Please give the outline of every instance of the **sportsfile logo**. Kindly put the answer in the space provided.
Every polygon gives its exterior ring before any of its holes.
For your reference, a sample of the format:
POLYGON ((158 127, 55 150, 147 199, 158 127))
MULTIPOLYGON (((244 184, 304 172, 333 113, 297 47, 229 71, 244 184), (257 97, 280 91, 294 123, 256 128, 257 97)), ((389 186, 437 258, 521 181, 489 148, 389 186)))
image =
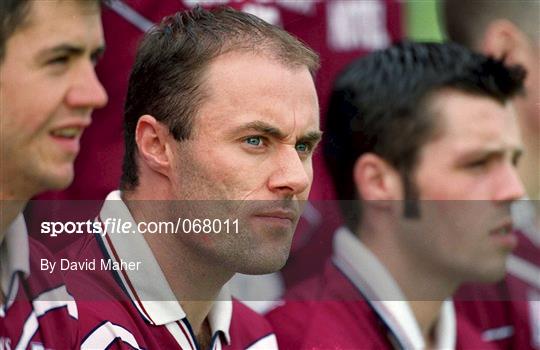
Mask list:
POLYGON ((97 234, 104 236, 107 234, 127 234, 144 233, 157 234, 155 233, 173 234, 177 233, 210 234, 222 233, 229 234, 239 233, 239 219, 220 219, 198 218, 192 219, 178 218, 176 222, 166 221, 155 222, 151 221, 134 223, 128 220, 124 220, 120 218, 108 218, 103 221, 93 221, 75 222, 71 221, 63 222, 58 221, 54 222, 46 221, 41 223, 41 234, 45 234, 51 237, 56 237, 62 234, 86 234, 84 233, 97 234))

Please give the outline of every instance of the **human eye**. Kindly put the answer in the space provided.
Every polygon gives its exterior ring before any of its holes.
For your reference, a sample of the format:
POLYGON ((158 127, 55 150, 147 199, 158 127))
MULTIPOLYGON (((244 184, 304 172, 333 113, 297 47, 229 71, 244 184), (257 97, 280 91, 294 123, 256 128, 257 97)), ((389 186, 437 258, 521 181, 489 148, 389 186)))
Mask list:
POLYGON ((264 138, 261 136, 249 136, 245 138, 244 137, 243 142, 246 144, 252 147, 260 148, 261 147, 264 145, 264 138))
POLYGON ((466 167, 473 170, 476 169, 481 169, 487 166, 490 159, 484 158, 476 160, 469 162, 466 166, 466 167))
POLYGON ((47 64, 55 66, 59 65, 63 65, 69 62, 69 56, 67 55, 61 55, 52 58, 47 61, 47 64))
POLYGON ((71 56, 67 54, 57 54, 59 55, 52 56, 45 62, 45 66, 52 75, 61 75, 68 71, 70 64, 71 56))
POLYGON ((513 166, 516 167, 518 166, 521 158, 521 152, 517 152, 513 154, 511 160, 513 166))
POLYGON ((310 153, 312 149, 312 145, 306 142, 301 142, 303 143, 297 143, 295 146, 297 152, 304 154, 308 154, 310 153))
POLYGON ((91 60, 93 65, 96 66, 97 64, 103 56, 104 50, 102 49, 100 49, 93 52, 92 53, 90 57, 91 60))

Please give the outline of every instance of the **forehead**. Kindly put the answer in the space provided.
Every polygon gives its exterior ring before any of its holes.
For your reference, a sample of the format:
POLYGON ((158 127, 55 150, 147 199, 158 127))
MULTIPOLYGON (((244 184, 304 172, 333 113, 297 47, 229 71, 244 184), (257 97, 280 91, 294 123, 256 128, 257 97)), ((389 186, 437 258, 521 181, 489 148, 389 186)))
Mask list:
POLYGON ((249 119, 262 118, 266 121, 277 125, 285 131, 313 129, 319 129, 319 113, 317 96, 312 76, 306 66, 291 68, 275 60, 252 52, 230 52, 217 57, 211 62, 205 73, 203 88, 206 92, 206 96, 197 119, 210 121, 210 114, 213 123, 223 122, 228 124, 241 123, 249 119))
POLYGON ((94 15, 99 13, 101 8, 99 0, 30 0, 26 6, 26 13, 23 28, 37 25, 41 25, 49 21, 52 17, 56 20, 53 22, 62 22, 63 20, 60 15, 67 12, 80 15, 94 15))
POLYGON ((444 142, 455 145, 451 149, 464 149, 468 146, 494 146, 507 148, 520 147, 520 138, 515 111, 511 103, 502 104, 491 97, 468 94, 453 90, 444 90, 432 96, 431 107, 436 120, 437 130, 433 142, 444 142))
POLYGON ((100 4, 98 0, 50 0, 44 1, 38 0, 34 0, 29 2, 25 17, 19 28, 15 31, 14 35, 24 35, 26 40, 32 40, 33 43, 45 43, 65 37, 82 39, 83 33, 87 35, 93 34, 97 31, 101 34, 100 4))

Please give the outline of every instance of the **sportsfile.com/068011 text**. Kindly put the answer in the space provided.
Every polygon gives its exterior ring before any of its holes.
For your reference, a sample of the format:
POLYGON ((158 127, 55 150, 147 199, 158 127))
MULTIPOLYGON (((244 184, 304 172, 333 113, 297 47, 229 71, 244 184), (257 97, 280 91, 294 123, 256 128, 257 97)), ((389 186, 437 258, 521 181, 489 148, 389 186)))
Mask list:
POLYGON ((57 222, 45 221, 41 223, 41 234, 45 234, 51 237, 56 237, 63 234, 82 234, 87 233, 104 235, 108 233, 111 234, 148 233, 152 234, 157 233, 169 234, 174 233, 212 234, 217 233, 232 234, 239 233, 239 219, 198 219, 178 218, 176 222, 166 221, 154 222, 154 221, 134 223, 130 221, 126 221, 119 218, 109 218, 104 221, 93 221, 75 222, 71 221, 63 222, 57 222))

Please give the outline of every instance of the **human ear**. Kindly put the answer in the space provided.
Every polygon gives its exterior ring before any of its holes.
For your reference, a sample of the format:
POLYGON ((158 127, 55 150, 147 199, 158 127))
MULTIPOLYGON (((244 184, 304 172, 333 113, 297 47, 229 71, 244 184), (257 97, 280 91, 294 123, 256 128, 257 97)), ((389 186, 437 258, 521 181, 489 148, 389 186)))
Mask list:
POLYGON ((135 135, 136 142, 139 156, 146 166, 152 170, 167 176, 171 165, 171 161, 167 147, 170 136, 168 128, 150 115, 143 115, 138 119, 135 135))
POLYGON ((353 176, 357 192, 358 192, 363 200, 381 201, 398 200, 403 199, 403 191, 401 179, 397 170, 382 158, 372 153, 367 153, 358 158, 353 169, 353 176))

